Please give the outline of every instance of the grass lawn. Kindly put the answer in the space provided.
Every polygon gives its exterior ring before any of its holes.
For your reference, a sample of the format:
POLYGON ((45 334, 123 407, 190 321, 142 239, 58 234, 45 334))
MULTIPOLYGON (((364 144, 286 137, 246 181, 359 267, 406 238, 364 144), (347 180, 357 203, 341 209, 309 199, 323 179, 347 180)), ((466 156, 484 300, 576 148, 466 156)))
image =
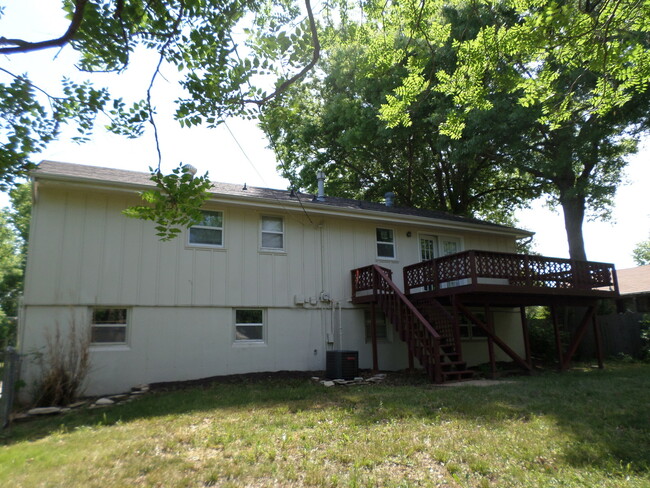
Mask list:
POLYGON ((487 387, 438 388, 416 379, 395 384, 326 388, 306 380, 280 380, 216 385, 171 392, 152 393, 132 403, 107 409, 73 411, 64 415, 17 424, 0 435, 0 485, 15 487, 68 487, 149 486, 172 487, 275 487, 279 486, 376 487, 440 486, 445 487, 650 487, 650 364, 617 364, 603 371, 588 369, 515 378, 513 383, 487 387))

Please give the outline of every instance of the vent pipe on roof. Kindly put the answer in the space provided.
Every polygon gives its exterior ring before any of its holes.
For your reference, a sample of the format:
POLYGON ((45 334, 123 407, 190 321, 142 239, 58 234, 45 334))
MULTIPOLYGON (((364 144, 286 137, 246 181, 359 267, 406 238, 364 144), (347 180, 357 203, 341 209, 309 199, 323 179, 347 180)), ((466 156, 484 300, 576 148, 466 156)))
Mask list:
POLYGON ((325 201, 324 184, 325 177, 325 173, 322 171, 318 171, 317 173, 318 189, 317 200, 320 201, 325 201))
POLYGON ((389 207, 393 207, 394 205, 394 200, 395 194, 392 192, 388 192, 386 193, 385 194, 385 206, 389 207))
POLYGON ((182 170, 186 173, 188 173, 192 175, 193 176, 195 176, 197 172, 197 169, 193 166, 189 164, 186 164, 182 166, 182 170))

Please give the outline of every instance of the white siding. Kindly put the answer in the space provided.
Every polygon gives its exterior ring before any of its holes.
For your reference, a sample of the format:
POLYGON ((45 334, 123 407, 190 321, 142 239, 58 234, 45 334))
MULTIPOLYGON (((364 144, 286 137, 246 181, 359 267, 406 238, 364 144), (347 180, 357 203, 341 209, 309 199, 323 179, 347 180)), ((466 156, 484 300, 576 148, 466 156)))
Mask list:
MULTIPOLYGON (((207 208, 224 212, 224 248, 188 247, 186 234, 170 242, 162 242, 156 237, 153 223, 127 218, 121 213, 126 207, 139 203, 136 195, 120 192, 86 191, 41 183, 34 208, 24 302, 25 310, 21 344, 23 353, 43 348, 45 331, 55 326, 66 327, 72 319, 87 329, 92 305, 129 307, 129 345, 93 348, 93 369, 89 393, 118 392, 138 383, 181 380, 253 371, 296 370, 324 370, 326 349, 359 349, 360 367, 371 368, 371 348, 365 340, 363 309, 351 305, 351 269, 375 263, 392 270, 395 283, 402 288, 402 267, 419 261, 419 233, 460 238, 464 248, 514 252, 514 239, 495 234, 455 233, 444 227, 410 225, 346 218, 323 217, 295 210, 246 207, 212 201, 207 208), (267 318, 267 342, 263 345, 233 345, 233 310, 238 307, 263 307, 267 318), (284 252, 260 251, 260 218, 265 214, 284 218, 284 252), (376 227, 386 227, 395 231, 396 260, 376 258, 376 227), (332 301, 319 300, 322 292, 328 294, 332 301), (294 297, 303 297, 305 304, 296 304, 294 297)), ((394 333, 393 340, 379 345, 379 363, 381 369, 399 369, 407 367, 406 347, 394 333)), ((511 327, 509 319, 498 325, 520 351, 520 332, 511 327)), ((481 360, 487 354, 485 344, 467 344, 481 360)))

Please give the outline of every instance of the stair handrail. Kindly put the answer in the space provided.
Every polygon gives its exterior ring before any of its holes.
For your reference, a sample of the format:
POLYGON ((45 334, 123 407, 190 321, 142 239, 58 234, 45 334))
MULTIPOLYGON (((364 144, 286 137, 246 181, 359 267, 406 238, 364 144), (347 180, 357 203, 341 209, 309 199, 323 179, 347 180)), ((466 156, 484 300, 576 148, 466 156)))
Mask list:
POLYGON ((384 280, 398 298, 409 310, 433 337, 437 340, 442 338, 426 319, 412 303, 399 289, 395 284, 388 276, 384 269, 377 265, 372 265, 374 272, 384 280))
POLYGON ((440 350, 441 338, 440 334, 434 329, 428 321, 401 291, 389 277, 385 270, 381 267, 377 265, 372 265, 373 273, 373 282, 375 285, 374 295, 378 295, 379 287, 378 288, 377 278, 380 278, 390 289, 398 300, 424 328, 431 336, 433 340, 433 360, 434 358, 433 370, 434 378, 436 383, 442 383, 441 354, 440 350))

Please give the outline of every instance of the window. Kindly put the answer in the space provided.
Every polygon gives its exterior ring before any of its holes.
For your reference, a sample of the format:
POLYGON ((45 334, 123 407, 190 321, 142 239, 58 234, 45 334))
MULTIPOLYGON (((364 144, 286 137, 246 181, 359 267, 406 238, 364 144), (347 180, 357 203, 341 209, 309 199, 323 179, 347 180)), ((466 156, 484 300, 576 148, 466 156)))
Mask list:
POLYGON ((377 248, 377 256, 380 258, 389 258, 393 259, 396 257, 395 250, 394 235, 393 230, 389 229, 377 228, 376 230, 377 248))
POLYGON ((284 228, 283 219, 280 217, 262 217, 261 228, 261 248, 263 249, 284 250, 284 228))
POLYGON ((189 229, 189 245, 216 247, 223 247, 223 213, 215 211, 202 211, 203 216, 203 220, 189 229))
MULTIPOLYGON (((390 330, 390 325, 384 313, 379 310, 375 310, 376 318, 376 333, 378 342, 390 342, 389 332, 390 330)), ((365 310, 365 339, 366 343, 372 342, 372 333, 371 314, 370 310, 365 310)))
POLYGON ((91 344, 125 344, 127 332, 127 309, 123 308, 94 308, 92 312, 91 335, 91 344))
POLYGON ((235 312, 235 342, 264 342, 264 313, 262 309, 237 309, 235 312))
MULTIPOLYGON (((463 316, 459 316, 460 324, 460 337, 463 339, 485 339, 487 335, 484 329, 470 321, 469 319, 463 316)), ((485 313, 481 312, 473 312, 474 315, 481 321, 487 325, 487 322, 485 313)))

